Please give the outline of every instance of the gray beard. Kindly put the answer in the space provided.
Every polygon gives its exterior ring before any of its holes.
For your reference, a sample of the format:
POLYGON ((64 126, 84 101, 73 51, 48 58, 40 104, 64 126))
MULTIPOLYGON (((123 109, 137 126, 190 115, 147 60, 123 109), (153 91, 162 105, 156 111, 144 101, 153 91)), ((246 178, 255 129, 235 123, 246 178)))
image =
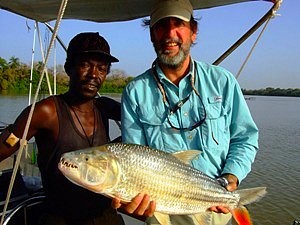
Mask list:
POLYGON ((181 46, 178 53, 174 56, 169 56, 167 53, 169 52, 162 52, 162 51, 159 45, 153 44, 159 61, 162 64, 170 68, 177 68, 181 67, 184 61, 189 54, 190 50, 190 45, 181 45, 181 46))

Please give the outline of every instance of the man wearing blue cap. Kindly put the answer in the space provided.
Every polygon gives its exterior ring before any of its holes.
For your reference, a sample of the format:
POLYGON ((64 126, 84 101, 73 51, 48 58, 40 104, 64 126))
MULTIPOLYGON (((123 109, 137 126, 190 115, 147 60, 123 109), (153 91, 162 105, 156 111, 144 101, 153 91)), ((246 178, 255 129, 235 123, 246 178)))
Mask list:
MULTIPOLYGON (((145 20, 145 24, 150 26, 150 35, 157 57, 149 69, 129 83, 124 90, 122 97, 122 138, 124 142, 145 145, 171 153, 189 149, 198 149, 201 153, 198 158, 193 160, 191 165, 213 178, 219 179, 228 191, 234 191, 250 171, 258 148, 258 130, 251 116, 240 87, 233 75, 223 68, 194 60, 190 54, 190 48, 196 41, 198 25, 193 16, 193 8, 189 0, 160 0, 155 3, 151 12, 150 21, 145 20)), ((136 197, 131 204, 122 207, 133 213, 146 216, 152 216, 155 208, 155 202, 148 200, 152 198, 146 194, 136 197)), ((208 210, 214 211, 210 224, 219 225, 230 224, 231 215, 226 207, 214 206, 208 210)), ((173 216, 170 221, 175 225, 198 224, 189 216, 173 216)), ((150 225, 159 223, 152 217, 147 220, 150 225)), ((120 207, 116 203, 114 207, 120 207)))

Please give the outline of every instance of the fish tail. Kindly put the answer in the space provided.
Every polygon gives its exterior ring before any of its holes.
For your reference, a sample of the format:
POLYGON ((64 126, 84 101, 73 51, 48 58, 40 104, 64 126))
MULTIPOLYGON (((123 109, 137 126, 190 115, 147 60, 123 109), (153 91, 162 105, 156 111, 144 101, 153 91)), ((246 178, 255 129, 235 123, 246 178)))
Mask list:
POLYGON ((266 187, 256 187, 258 188, 243 189, 235 191, 240 195, 240 197, 239 206, 231 211, 232 214, 238 225, 252 225, 252 221, 251 220, 250 215, 247 209, 247 208, 243 206, 251 203, 259 201, 262 197, 264 197, 267 192, 266 191, 266 187))
POLYGON ((237 208, 236 208, 231 211, 232 215, 238 224, 239 225, 252 225, 252 223, 249 212, 248 211, 246 208, 247 207, 242 206, 237 208))
POLYGON ((242 206, 247 205, 251 203, 259 201, 262 197, 264 197, 267 192, 266 189, 266 187, 255 187, 257 188, 243 189, 235 191, 239 194, 240 197, 239 206, 242 206))

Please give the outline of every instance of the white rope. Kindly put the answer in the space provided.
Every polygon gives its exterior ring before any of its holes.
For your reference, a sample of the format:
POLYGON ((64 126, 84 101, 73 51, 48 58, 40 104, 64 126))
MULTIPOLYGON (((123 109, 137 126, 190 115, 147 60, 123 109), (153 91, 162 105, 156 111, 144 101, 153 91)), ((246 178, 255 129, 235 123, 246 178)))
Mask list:
POLYGON ((24 147, 27 142, 25 141, 27 136, 30 124, 32 118, 35 105, 41 85, 42 81, 45 71, 46 66, 50 53, 50 51, 53 45, 55 39, 57 35, 58 29, 61 21, 68 2, 68 0, 62 0, 58 15, 51 40, 49 49, 48 49, 45 60, 45 63, 43 67, 43 71, 38 84, 33 103, 32 104, 29 114, 25 128, 22 138, 20 142, 20 147, 17 154, 16 161, 14 166, 12 175, 7 193, 6 199, 0 223, 0 225, 3 225, 4 220, 8 205, 12 191, 13 186, 17 172, 20 162, 24 147))
POLYGON ((236 78, 237 80, 241 73, 253 52, 264 31, 265 31, 268 24, 270 20, 276 17, 276 16, 280 16, 280 14, 276 14, 276 13, 280 6, 282 2, 282 0, 278 0, 280 1, 277 1, 276 5, 273 10, 271 15, 267 21, 266 22, 258 37, 254 43, 246 58, 243 63, 241 67, 236 75, 236 78))
POLYGON ((32 86, 33 78, 33 66, 34 62, 35 50, 35 43, 36 35, 37 27, 36 29, 37 22, 35 22, 34 29, 33 41, 32 50, 31 66, 30 80, 29 89, 28 101, 28 105, 32 104, 31 103, 32 86))
MULTIPOLYGON (((49 95, 52 95, 52 90, 50 84, 48 73, 48 72, 47 68, 44 54, 43 49, 43 45, 42 43, 40 30, 38 25, 37 23, 37 27, 39 40, 41 53, 43 65, 43 68, 41 77, 45 74, 46 76, 46 80, 48 85, 49 95)), ((48 50, 48 53, 51 49, 49 45, 47 52, 48 50)), ((42 80, 41 78, 40 79, 42 80)))

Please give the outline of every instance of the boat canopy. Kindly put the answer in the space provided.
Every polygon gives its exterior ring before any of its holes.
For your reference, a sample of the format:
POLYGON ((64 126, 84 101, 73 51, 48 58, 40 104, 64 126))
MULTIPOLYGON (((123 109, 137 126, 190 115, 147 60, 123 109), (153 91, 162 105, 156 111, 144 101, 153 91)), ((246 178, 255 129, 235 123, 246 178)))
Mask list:
MULTIPOLYGON (((102 22, 125 21, 149 16, 151 6, 154 0, 77 0, 72 0, 66 3, 67 6, 62 19, 74 19, 98 22, 102 22)), ((57 14, 63 1, 68 1, 66 0, 0 0, 0 8, 14 13, 39 22, 49 22, 57 19, 57 14)), ((260 1, 269 2, 275 4, 277 0, 190 0, 195 10, 215 7, 244 2, 255 1, 260 1)))

